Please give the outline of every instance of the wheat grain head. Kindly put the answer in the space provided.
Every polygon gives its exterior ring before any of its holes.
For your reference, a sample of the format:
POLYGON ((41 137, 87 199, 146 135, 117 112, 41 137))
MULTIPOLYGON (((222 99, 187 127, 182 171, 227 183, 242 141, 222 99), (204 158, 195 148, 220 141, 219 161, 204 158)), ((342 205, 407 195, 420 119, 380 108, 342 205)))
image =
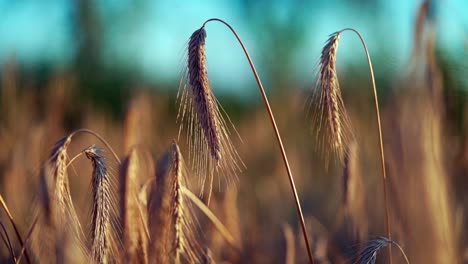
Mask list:
POLYGON ((174 240, 175 263, 181 263, 183 257, 188 263, 200 263, 203 256, 203 251, 198 242, 196 236, 196 219, 191 207, 183 193, 182 189, 186 184, 187 170, 185 166, 183 157, 180 151, 179 147, 175 141, 173 141, 170 151, 171 151, 172 165, 172 175, 174 179, 173 192, 172 212, 173 218, 174 240))
POLYGON ((93 203, 91 213, 91 244, 92 242, 91 251, 93 259, 98 263, 107 263, 110 259, 111 253, 115 246, 115 234, 113 234, 114 227, 112 220, 114 216, 115 208, 115 201, 111 189, 111 180, 103 152, 99 147, 92 146, 84 150, 85 155, 92 163, 93 168, 92 179, 92 187, 93 203))
MULTIPOLYGON (((208 175, 209 185, 209 195, 211 191, 215 174, 222 175, 228 184, 237 179, 237 175, 241 170, 243 164, 231 141, 231 133, 228 128, 226 120, 221 112, 222 108, 211 90, 207 72, 205 48, 206 30, 202 27, 194 32, 190 38, 188 45, 187 76, 188 80, 188 85, 181 85, 178 96, 179 108, 178 120, 181 124, 180 131, 186 130, 189 143, 189 157, 194 168, 194 173, 199 177, 203 189, 208 175)), ((230 124, 232 124, 226 115, 230 124)))
POLYGON ((146 211, 146 204, 141 206, 138 196, 138 176, 141 172, 140 165, 141 167, 140 160, 138 156, 137 149, 132 148, 129 154, 123 162, 121 168, 120 192, 121 194, 121 210, 120 210, 122 222, 123 234, 123 243, 125 250, 124 262, 129 263, 148 263, 148 256, 147 247, 148 241, 145 230, 146 230, 146 218, 147 216, 144 211, 146 211))
POLYGON ((352 135, 349 124, 349 119, 346 112, 342 98, 339 82, 336 70, 336 63, 337 51, 340 38, 340 32, 336 32, 330 36, 322 50, 319 65, 319 75, 311 104, 315 107, 315 115, 313 125, 317 126, 317 135, 323 138, 322 144, 327 144, 321 146, 323 153, 327 159, 330 151, 337 155, 340 161, 343 162, 346 150, 346 146, 352 135))
POLYGON ((71 228, 70 236, 70 238, 73 242, 73 246, 76 246, 85 256, 87 253, 83 241, 83 231, 73 204, 71 196, 67 172, 68 158, 67 150, 71 142, 73 134, 59 140, 51 152, 48 159, 44 164, 41 170, 40 183, 40 201, 42 212, 42 216, 40 221, 45 224, 39 226, 38 234, 46 234, 55 244, 63 234, 65 227, 71 228))

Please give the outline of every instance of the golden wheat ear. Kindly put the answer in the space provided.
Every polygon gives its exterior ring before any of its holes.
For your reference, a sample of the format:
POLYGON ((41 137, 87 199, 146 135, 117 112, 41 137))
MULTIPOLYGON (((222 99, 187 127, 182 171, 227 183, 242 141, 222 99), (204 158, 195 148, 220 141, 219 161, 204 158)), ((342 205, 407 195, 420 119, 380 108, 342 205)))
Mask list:
POLYGON ((175 263, 181 263, 184 258, 189 263, 199 263, 202 261, 203 253, 202 247, 199 245, 197 235, 197 222, 196 217, 187 199, 188 199, 184 194, 183 189, 187 184, 187 170, 185 166, 183 157, 180 151, 179 147, 174 140, 170 148, 171 158, 171 172, 173 179, 173 199, 172 203, 173 238, 173 246, 175 263))
POLYGON ((150 263, 169 263, 170 245, 171 217, 172 201, 173 197, 172 190, 173 183, 170 176, 171 157, 169 152, 166 152, 157 162, 156 167, 156 171, 154 179, 149 187, 148 207, 149 215, 148 219, 149 221, 148 225, 149 227, 150 239, 149 254, 150 263))
POLYGON ((66 222, 71 229, 71 236, 73 242, 77 244, 80 249, 84 252, 86 251, 82 242, 84 233, 80 223, 72 200, 68 176, 67 172, 68 158, 67 150, 72 140, 73 133, 68 136, 63 138, 57 142, 50 154, 48 159, 42 167, 40 180, 41 184, 40 195, 40 201, 42 212, 42 216, 49 232, 53 233, 52 236, 59 236, 63 231, 66 222))
POLYGON ((342 163, 344 160, 347 142, 352 138, 352 133, 349 124, 349 119, 343 101, 336 68, 336 62, 338 46, 341 32, 335 32, 330 36, 322 50, 319 65, 319 75, 315 89, 313 91, 313 96, 311 106, 314 110, 314 119, 312 124, 316 127, 317 136, 321 138, 322 142, 319 146, 327 161, 329 157, 330 152, 336 155, 342 163))
POLYGON ((116 239, 114 221, 116 206, 111 187, 111 177, 106 162, 103 151, 95 145, 84 150, 85 155, 91 162, 93 167, 92 178, 92 189, 93 203, 91 213, 92 222, 91 225, 91 253, 94 260, 98 263, 106 263, 113 258, 111 254, 116 252, 111 251, 116 248, 115 237, 116 239))
POLYGON ((124 263, 148 263, 148 240, 146 232, 146 225, 147 211, 146 204, 143 206, 138 198, 138 175, 142 172, 140 168, 141 164, 136 148, 132 148, 130 152, 121 165, 120 189, 121 199, 120 197, 121 207, 120 213, 121 215, 123 234, 122 239, 125 250, 124 263))
MULTIPOLYGON (((237 175, 244 166, 238 154, 231 141, 231 133, 224 116, 220 110, 222 108, 214 95, 210 85, 208 76, 205 49, 206 32, 203 26, 194 32, 190 38, 188 45, 187 74, 188 85, 182 85, 178 95, 179 109, 178 120, 181 124, 180 131, 186 130, 187 136, 189 143, 189 157, 194 170, 195 175, 199 177, 203 189, 208 176, 209 183, 208 193, 211 194, 214 176, 218 175, 223 177, 228 185, 237 179, 237 175)), ((233 124, 229 122, 234 130, 233 124)))

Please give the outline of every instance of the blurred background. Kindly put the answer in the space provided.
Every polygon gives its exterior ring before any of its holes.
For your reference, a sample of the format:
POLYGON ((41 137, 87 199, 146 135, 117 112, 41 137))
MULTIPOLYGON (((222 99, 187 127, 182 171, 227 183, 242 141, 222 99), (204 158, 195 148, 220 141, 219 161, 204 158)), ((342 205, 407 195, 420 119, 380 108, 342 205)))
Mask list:
MULTIPOLYGON (((468 263, 468 109, 468 3, 464 0, 409 0, 223 1, 186 1, 24 0, 20 1, 0 0, 0 191, 25 233, 32 220, 29 211, 35 200, 40 169, 55 142, 72 131, 82 127, 92 129, 108 140, 120 156, 125 156, 132 145, 145 144, 157 159, 178 135, 176 95, 186 67, 186 46, 190 35, 210 17, 222 18, 234 27, 247 46, 269 95, 296 179, 316 257, 322 263, 352 263, 363 244, 370 238, 384 234, 382 186, 379 165, 377 136, 369 75, 364 53, 358 38, 348 32, 341 37, 337 62, 341 88, 355 137, 351 144, 352 164, 345 167, 337 161, 327 162, 317 150, 318 143, 306 114, 306 99, 314 88, 321 49, 331 33, 350 26, 360 31, 367 43, 373 62, 380 101, 389 180, 393 236, 405 249, 412 263, 468 263)), ((217 261, 272 263, 287 260, 293 247, 297 264, 306 260, 293 200, 272 130, 248 63, 233 35, 221 23, 209 23, 206 43, 208 75, 215 95, 231 118, 242 139, 232 138, 246 166, 234 191, 224 187, 216 192, 212 208, 235 234, 243 250, 240 255, 222 247, 213 233, 204 230, 206 240, 217 261)), ((72 194, 82 215, 86 215, 88 176, 78 177, 71 175, 72 194)), ((70 150, 71 156, 95 142, 90 137, 76 139, 70 150)), ((88 160, 77 160, 77 175, 90 175, 88 160)), ((0 260, 8 260, 8 250, 0 247, 0 260)), ((181 137, 182 152, 187 152, 185 137, 181 137)), ((394 251, 394 259, 401 263, 400 255, 394 251)))

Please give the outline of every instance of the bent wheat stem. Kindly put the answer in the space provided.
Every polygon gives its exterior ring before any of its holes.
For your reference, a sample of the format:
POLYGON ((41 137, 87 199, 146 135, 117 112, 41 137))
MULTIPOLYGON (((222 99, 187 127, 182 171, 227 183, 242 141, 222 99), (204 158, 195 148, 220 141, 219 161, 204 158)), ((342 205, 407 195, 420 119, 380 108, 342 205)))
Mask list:
MULTIPOLYGON (((391 235, 391 228, 389 220, 389 211, 387 189, 387 181, 385 163, 384 148, 383 143, 381 123, 378 99, 373 68, 369 52, 366 44, 361 34, 356 30, 352 28, 345 28, 337 32, 338 35, 345 31, 351 31, 355 33, 359 38, 363 46, 366 56, 368 64, 373 89, 374 103, 376 115, 376 121, 378 129, 379 147, 380 151, 381 165, 383 185, 384 200, 385 214, 385 225, 386 235, 389 240, 392 240, 391 235)), ((389 262, 392 263, 391 245, 389 245, 389 262)))
POLYGON ((207 23, 211 21, 217 21, 222 23, 230 29, 238 41, 242 48, 246 56, 255 78, 260 91, 271 122, 279 147, 281 151, 282 158, 287 172, 290 185, 295 201, 296 206, 298 215, 300 219, 303 234, 305 242, 310 263, 314 263, 306 230, 305 223, 299 199, 295 185, 294 180, 289 164, 287 157, 278 128, 267 97, 264 89, 254 64, 244 44, 239 36, 235 30, 228 23, 221 19, 217 18, 211 18, 204 22, 202 28, 204 28, 207 23))

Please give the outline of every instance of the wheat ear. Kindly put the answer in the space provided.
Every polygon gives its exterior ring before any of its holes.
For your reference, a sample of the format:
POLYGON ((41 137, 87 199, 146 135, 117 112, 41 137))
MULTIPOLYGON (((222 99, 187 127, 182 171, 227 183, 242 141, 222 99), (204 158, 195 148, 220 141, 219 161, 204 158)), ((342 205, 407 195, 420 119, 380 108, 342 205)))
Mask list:
POLYGON ((208 202, 210 198, 215 173, 223 176, 228 185, 237 179, 237 175, 241 170, 243 164, 237 152, 232 143, 230 136, 231 133, 227 126, 226 120, 221 112, 222 108, 214 95, 209 82, 207 70, 205 48, 206 30, 202 27, 191 35, 188 45, 188 59, 187 63, 189 88, 182 85, 178 95, 179 109, 178 120, 181 124, 180 131, 187 130, 187 135, 189 142, 189 157, 194 168, 194 173, 199 177, 203 189, 208 176, 209 183, 208 192, 208 202), (184 129, 184 122, 187 127, 184 129))
POLYGON ((154 179, 151 184, 148 201, 149 219, 150 246, 149 251, 150 255, 149 258, 151 263, 169 263, 170 243, 171 219, 172 214, 171 210, 172 206, 172 191, 173 187, 170 175, 171 157, 169 152, 166 152, 158 161, 156 167, 156 174, 154 179))
POLYGON ((91 232, 92 248, 91 252, 94 259, 97 263, 106 263, 108 262, 111 245, 111 217, 112 199, 110 178, 104 156, 100 148, 92 146, 84 151, 88 159, 90 159, 93 167, 92 180, 92 187, 93 203, 91 215, 92 217, 91 232))
POLYGON ((120 203, 121 201, 121 215, 123 231, 123 243, 125 250, 125 263, 148 263, 148 256, 147 247, 148 241, 145 230, 146 221, 143 218, 144 213, 141 212, 147 209, 141 206, 138 197, 138 179, 140 160, 136 148, 131 148, 130 152, 123 162, 121 168, 120 192, 121 196, 120 203))
POLYGON ((173 189, 172 213, 173 219, 174 242, 173 249, 175 253, 175 263, 181 263, 182 257, 183 257, 190 263, 197 263, 201 262, 203 254, 202 249, 198 243, 195 234, 196 234, 195 215, 187 201, 187 199, 182 190, 186 184, 187 171, 185 167, 183 157, 177 144, 174 140, 170 148, 172 161, 171 171, 174 182, 173 189))
MULTIPOLYGON (((355 33, 359 38, 363 46, 366 56, 368 64, 372 84, 374 99, 374 103, 376 115, 376 121, 378 129, 378 136, 381 161, 381 167, 383 183, 384 206, 385 208, 385 225, 386 235, 391 241, 391 228, 389 220, 389 210, 387 190, 387 181, 385 163, 385 159, 381 124, 379 106, 377 92, 372 64, 369 52, 366 44, 361 34, 356 30, 352 28, 345 28, 333 34, 325 46, 322 53, 327 53, 328 50, 331 50, 330 46, 333 42, 336 46, 338 45, 339 37, 343 32, 347 31, 351 31, 355 33)), ((324 68, 332 68, 331 71, 336 73, 336 51, 333 60, 323 60, 322 64, 324 68)), ((320 82, 327 81, 331 81, 325 74, 329 70, 321 71, 320 82)), ((391 244, 389 247, 389 262, 392 263, 391 244)))
POLYGON ((332 150, 338 157, 341 162, 343 162, 347 145, 351 132, 349 128, 349 123, 346 111, 343 102, 340 88, 336 70, 336 61, 338 46, 341 35, 337 32, 330 36, 322 50, 320 61, 320 74, 317 85, 319 96, 319 101, 316 105, 318 106, 317 119, 319 119, 318 134, 323 134, 324 140, 327 141, 332 150))
POLYGON ((308 256, 310 263, 314 263, 312 255, 310 248, 310 244, 306 230, 305 223, 299 199, 295 185, 294 180, 289 164, 279 131, 277 127, 276 122, 267 97, 264 89, 254 64, 251 58, 247 49, 239 36, 232 26, 225 21, 221 19, 217 18, 211 18, 204 22, 202 29, 211 21, 217 21, 223 24, 229 28, 236 38, 241 46, 245 54, 253 73, 255 78, 269 116, 277 141, 287 173, 292 193, 293 194, 297 210, 297 213, 300 219, 303 234, 307 249, 308 256))

